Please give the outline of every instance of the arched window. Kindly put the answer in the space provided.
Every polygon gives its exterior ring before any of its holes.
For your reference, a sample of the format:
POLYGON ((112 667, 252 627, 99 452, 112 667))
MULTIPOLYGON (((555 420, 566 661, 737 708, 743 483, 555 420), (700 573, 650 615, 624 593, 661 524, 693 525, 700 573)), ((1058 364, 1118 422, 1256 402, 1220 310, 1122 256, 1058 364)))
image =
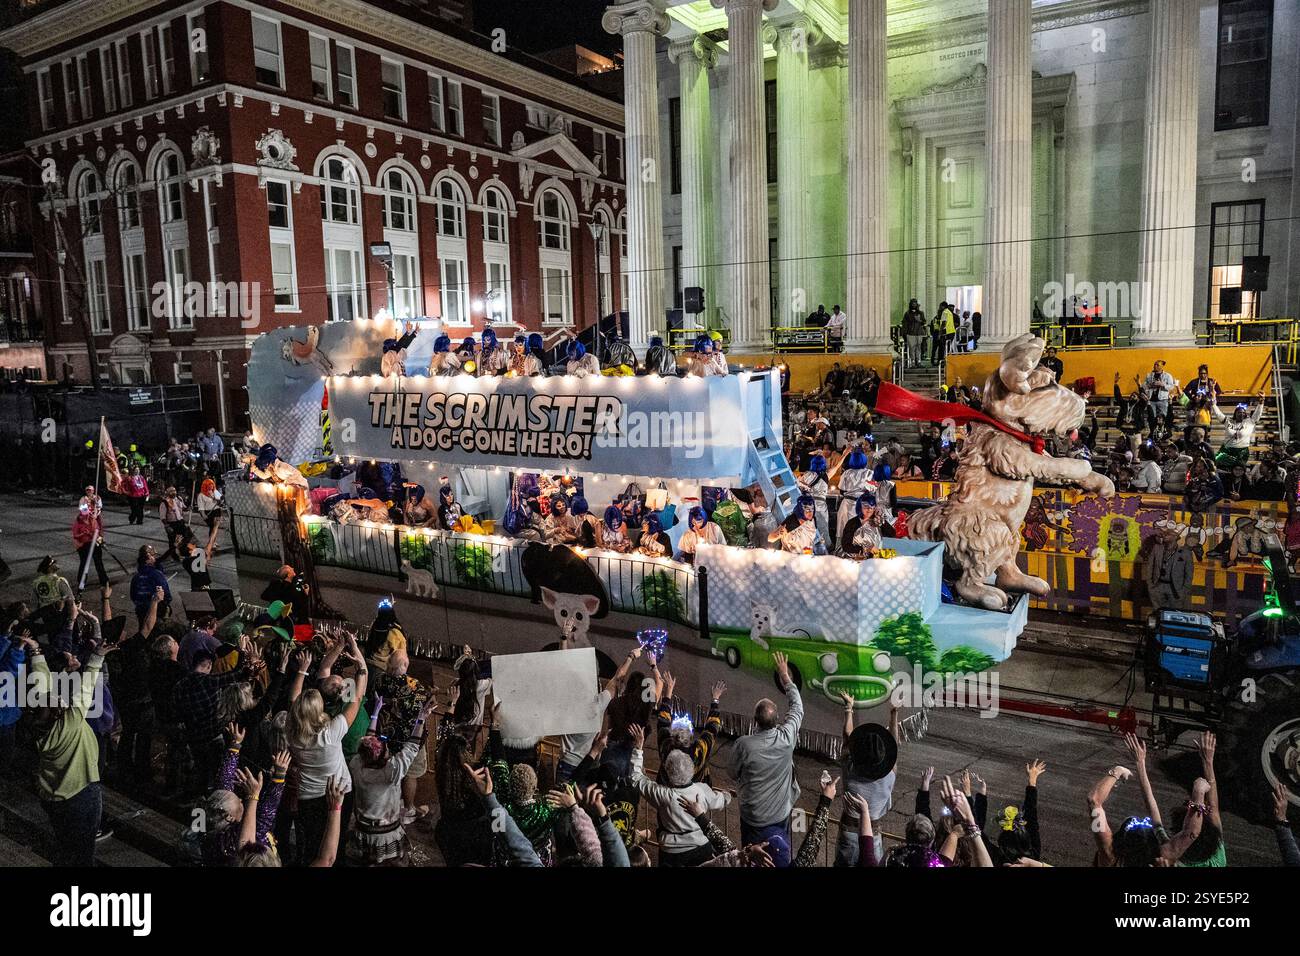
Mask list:
POLYGON ((185 206, 183 188, 183 169, 179 152, 169 151, 159 158, 155 172, 155 176, 158 186, 159 200, 162 222, 167 223, 185 221, 185 206))
POLYGON ((394 168, 386 173, 383 181, 384 199, 385 229, 414 232, 416 228, 415 201, 415 189, 408 176, 402 170, 394 168))
POLYGON ((114 188, 117 195, 117 204, 120 229, 124 231, 140 227, 138 187, 139 183, 139 174, 134 162, 123 162, 116 173, 114 188))
POLYGON ((485 307, 488 315, 496 322, 510 322, 512 311, 510 273, 508 202, 504 194, 498 188, 487 188, 482 195, 484 226, 484 241, 483 246, 487 280, 485 307))
POLYGON ((505 197, 498 189, 490 188, 483 193, 484 242, 503 243, 508 242, 508 206, 505 197))
POLYGON ((547 189, 542 195, 538 204, 539 241, 542 248, 560 251, 568 251, 570 247, 570 222, 568 208, 559 193, 553 189, 547 189))
POLYGON ((351 163, 343 157, 331 156, 323 163, 321 174, 323 180, 321 200, 322 221, 348 225, 357 225, 359 221, 360 191, 357 173, 351 163))
POLYGON ((330 155, 321 162, 318 174, 322 180, 321 191, 322 233, 324 249, 327 319, 331 321, 346 321, 365 316, 365 277, 363 265, 360 207, 360 180, 356 169, 348 159, 337 155, 330 155))
POLYGON ((549 188, 540 191, 535 208, 539 232, 539 263, 541 275, 541 304, 543 325, 571 325, 573 320, 572 266, 570 248, 570 234, 571 222, 568 205, 557 189, 549 188))
POLYGON ((449 177, 441 180, 437 187, 438 235, 451 238, 465 238, 465 200, 463 192, 457 183, 449 177))
POLYGON ((597 207, 595 214, 597 244, 598 272, 600 300, 599 305, 602 315, 615 311, 616 307, 612 297, 612 274, 610 253, 612 241, 613 224, 607 210, 597 207))
POLYGON ((384 174, 382 184, 384 191, 384 237, 391 247, 393 259, 393 300, 389 307, 396 318, 411 318, 422 314, 422 284, 419 263, 419 244, 417 230, 417 212, 415 187, 409 176, 400 169, 392 168, 384 174))
POLYGON ((186 293, 186 284, 192 280, 189 256, 188 232, 185 223, 184 170, 180 153, 173 148, 166 151, 158 159, 154 169, 160 213, 165 276, 169 291, 168 302, 168 318, 170 327, 176 329, 188 329, 194 326, 193 301, 186 293))
POLYGON ((78 179, 77 198, 83 236, 101 235, 102 231, 101 210, 102 199, 100 178, 94 170, 88 170, 78 179))

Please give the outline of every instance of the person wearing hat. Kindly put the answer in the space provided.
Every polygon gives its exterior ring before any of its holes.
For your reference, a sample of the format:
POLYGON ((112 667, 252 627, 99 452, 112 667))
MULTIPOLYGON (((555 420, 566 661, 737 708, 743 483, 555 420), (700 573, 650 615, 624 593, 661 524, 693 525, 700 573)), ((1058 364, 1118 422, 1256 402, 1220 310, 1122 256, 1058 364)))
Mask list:
POLYGON ((435 339, 428 369, 428 376, 440 376, 455 375, 462 371, 462 363, 459 354, 451 351, 451 337, 445 333, 441 333, 435 339))
POLYGON ((91 506, 85 503, 84 498, 73 523, 71 534, 78 557, 78 591, 83 587, 92 562, 101 588, 105 588, 109 583, 109 577, 103 564, 104 529, 100 513, 91 506))
POLYGON ((826 554, 826 547, 817 527, 815 511, 815 501, 811 496, 802 495, 797 499, 795 509, 785 522, 769 534, 769 543, 780 542, 782 551, 792 554, 826 554))
MULTIPOLYGON (((855 701, 849 694, 841 693, 844 710, 844 745, 841 758, 845 794, 852 793, 865 800, 875 818, 874 832, 879 833, 879 823, 891 809, 899 740, 899 710, 891 696, 888 728, 873 722, 854 727, 855 701)), ((857 866, 859 851, 859 821, 854 803, 847 800, 841 818, 839 840, 835 861, 835 866, 857 866)), ((883 842, 877 834, 875 838, 876 860, 883 857, 883 842)))
POLYGON ((403 334, 400 338, 389 338, 384 340, 382 347, 381 374, 385 377, 396 375, 405 376, 405 365, 406 351, 416 338, 418 331, 413 322, 407 322, 404 327, 403 334))
POLYGON ((870 458, 862 445, 858 444, 853 446, 843 459, 837 482, 837 488, 841 497, 837 513, 837 528, 843 529, 853 515, 854 501, 865 491, 874 490, 873 476, 870 458))
POLYGON ((786 867, 790 861, 790 815, 801 791, 794 773, 794 754, 804 713, 801 696, 790 675, 787 656, 777 651, 772 656, 778 685, 786 696, 787 708, 785 718, 781 719, 776 704, 765 697, 754 706, 753 732, 737 739, 732 746, 732 768, 737 784, 742 846, 767 843, 776 866, 786 867))
POLYGON ((725 375, 725 356, 722 360, 721 368, 715 357, 713 341, 708 334, 701 333, 696 337, 691 350, 686 356, 687 375, 695 377, 705 377, 725 375))
POLYGON ((664 344, 663 339, 657 335, 652 335, 649 340, 649 346, 647 350, 644 363, 647 374, 665 376, 675 376, 679 373, 675 356, 664 344))
POLYGON ((826 498, 830 488, 828 476, 829 466, 828 460, 824 454, 815 454, 810 457, 808 469, 799 477, 797 482, 804 495, 812 498, 814 502, 814 514, 818 532, 823 543, 830 541, 828 512, 826 498))
POLYGON ((588 353, 584 345, 575 338, 567 346, 567 360, 564 373, 571 376, 582 377, 597 375, 601 373, 600 363, 595 355, 588 353))
POLYGON ((574 544, 577 540, 578 530, 575 520, 569 512, 568 499, 561 493, 556 493, 551 499, 549 512, 544 521, 545 538, 549 544, 574 544))
POLYGON ((444 483, 439 488, 438 526, 445 531, 455 531, 464 515, 462 507, 455 499, 455 495, 450 483, 444 483))
POLYGON ((570 505, 570 509, 574 524, 575 536, 575 545, 584 548, 596 548, 600 539, 600 533, 599 529, 600 521, 590 510, 588 502, 584 496, 578 495, 573 498, 570 505))
POLYGON ((72 596, 72 590, 68 581, 59 572, 59 564, 53 556, 45 555, 38 565, 37 575, 33 582, 33 591, 35 608, 37 612, 46 607, 65 604, 72 596))
POLYGON ((844 524, 841 536, 839 552, 843 557, 856 558, 872 557, 882 546, 881 526, 883 522, 881 511, 877 506, 877 496, 869 491, 861 494, 853 505, 853 516, 844 524))
POLYGON ((509 347, 510 352, 506 372, 507 377, 531 377, 541 374, 540 361, 528 351, 527 338, 522 332, 515 335, 509 347))
POLYGON ((527 340, 527 351, 530 357, 536 360, 536 365, 538 369, 538 375, 543 376, 549 375, 546 363, 546 350, 543 337, 540 333, 529 333, 527 340))
POLYGON ((84 488, 83 495, 79 502, 79 508, 87 510, 95 516, 101 515, 103 507, 103 501, 93 485, 88 485, 84 488))
POLYGON ((650 513, 644 518, 641 536, 638 543, 637 552, 643 555, 653 557, 671 557, 673 551, 670 536, 663 530, 661 518, 658 513, 650 513))
POLYGON ((500 346, 496 333, 492 328, 488 327, 481 332, 481 344, 477 366, 477 374, 482 377, 493 376, 504 373, 508 365, 508 357, 504 348, 500 346))
POLYGON ((158 558, 153 546, 145 545, 140 548, 137 561, 137 571, 130 581, 130 596, 139 620, 143 622, 150 610, 153 597, 157 589, 163 589, 164 599, 159 614, 165 619, 169 610, 171 598, 168 578, 157 568, 158 558))
POLYGON ((682 561, 693 564, 695 560, 697 549, 700 543, 715 545, 726 545, 726 539, 721 527, 711 520, 709 515, 702 506, 696 505, 688 511, 688 527, 679 540, 677 552, 674 556, 675 560, 682 561))
POLYGON ((250 475, 253 480, 297 486, 305 489, 309 486, 307 480, 297 468, 279 458, 277 449, 268 443, 260 447, 250 467, 250 475))
POLYGON ((603 549, 627 554, 632 548, 632 543, 628 534, 627 523, 622 510, 617 504, 612 504, 605 509, 602 523, 597 528, 597 545, 603 549))
POLYGON ((610 334, 604 357, 604 364, 607 368, 611 367, 615 368, 624 367, 635 371, 637 364, 635 353, 627 343, 620 338, 617 326, 610 334))
POLYGON ((208 614, 196 618, 191 629, 182 639, 179 644, 177 660, 186 671, 192 670, 197 655, 202 651, 215 655, 222 642, 216 637, 217 621, 215 616, 208 614))

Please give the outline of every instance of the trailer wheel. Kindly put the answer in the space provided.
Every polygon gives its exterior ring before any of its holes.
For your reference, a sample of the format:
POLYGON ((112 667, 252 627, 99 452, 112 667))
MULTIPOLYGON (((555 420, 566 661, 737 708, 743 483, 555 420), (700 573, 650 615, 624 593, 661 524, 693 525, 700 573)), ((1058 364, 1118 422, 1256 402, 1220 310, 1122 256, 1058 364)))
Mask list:
POLYGON ((729 666, 734 669, 739 668, 741 664, 741 656, 738 648, 733 645, 726 647, 724 654, 724 659, 729 666))
POLYGON ((1286 787, 1291 805, 1300 809, 1300 694, 1294 693, 1263 708, 1257 713, 1249 713, 1234 749, 1238 769, 1243 772, 1249 788, 1247 802, 1260 810, 1269 804, 1271 791, 1279 783, 1286 787))

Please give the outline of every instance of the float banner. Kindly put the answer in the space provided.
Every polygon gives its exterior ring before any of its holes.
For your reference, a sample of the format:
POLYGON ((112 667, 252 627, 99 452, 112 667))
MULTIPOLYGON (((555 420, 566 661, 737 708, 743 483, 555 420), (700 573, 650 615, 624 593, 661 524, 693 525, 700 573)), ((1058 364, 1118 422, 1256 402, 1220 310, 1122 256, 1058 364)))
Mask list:
POLYGON ((463 376, 385 378, 378 376, 336 376, 328 378, 334 451, 343 457, 430 462, 475 467, 485 466, 567 468, 577 473, 708 479, 743 474, 749 431, 742 408, 742 389, 752 387, 748 375, 711 378, 610 377, 478 378, 463 376))

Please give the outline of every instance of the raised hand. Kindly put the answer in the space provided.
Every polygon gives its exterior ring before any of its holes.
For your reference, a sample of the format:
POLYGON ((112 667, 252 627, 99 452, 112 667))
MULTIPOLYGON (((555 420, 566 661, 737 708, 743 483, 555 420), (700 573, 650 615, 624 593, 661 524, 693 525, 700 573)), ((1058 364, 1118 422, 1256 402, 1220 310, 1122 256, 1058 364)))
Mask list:
POLYGON ((237 748, 241 747, 246 735, 245 730, 240 727, 236 722, 232 721, 226 725, 226 732, 230 739, 232 747, 237 748))
POLYGON ((274 755, 272 763, 273 772, 273 776, 282 778, 286 775, 292 760, 292 756, 290 750, 282 750, 274 755))
POLYGON ((1132 733, 1125 734, 1125 741, 1128 748, 1134 759, 1139 774, 1145 773, 1146 769, 1147 755, 1146 743, 1132 733))
POLYGON ((719 681, 715 682, 712 688, 712 695, 711 699, 714 701, 720 701, 727 688, 725 681, 719 681))
POLYGON ((1280 781, 1273 784, 1272 793, 1273 812, 1275 821, 1284 824, 1288 824, 1289 800, 1289 791, 1280 781))
POLYGON ((837 794, 837 790, 841 777, 836 777, 821 784, 822 793, 828 800, 833 800, 837 794))
POLYGON ((575 794, 573 785, 569 784, 561 788, 554 789, 547 793, 546 798, 548 804, 555 808, 571 809, 577 805, 577 798, 575 794))
POLYGON ((920 789, 924 791, 929 791, 934 776, 935 770, 934 766, 929 766, 922 772, 920 789))
POLYGON ((628 726, 628 732, 634 744, 635 749, 640 750, 644 750, 645 734, 644 729, 638 724, 635 723, 628 726))
POLYGON ((790 680, 787 655, 779 651, 772 654, 775 671, 779 678, 783 686, 788 685, 790 680))
POLYGON ((1195 739, 1195 746, 1201 758, 1202 766, 1206 771, 1207 778, 1213 776, 1213 771, 1217 742, 1214 732, 1207 730, 1195 739))
POLYGON ((237 768, 236 773, 236 781, 245 794, 245 800, 254 801, 259 798, 263 782, 263 776, 260 771, 255 777, 247 768, 237 768))
POLYGON ((486 767, 476 770, 467 763, 463 763, 462 767, 471 779, 472 784, 479 795, 485 797, 493 793, 493 782, 489 771, 486 767))
POLYGON ((1025 765, 1025 769, 1029 786, 1037 786, 1038 779, 1047 769, 1047 765, 1040 760, 1034 759, 1033 761, 1025 765))

